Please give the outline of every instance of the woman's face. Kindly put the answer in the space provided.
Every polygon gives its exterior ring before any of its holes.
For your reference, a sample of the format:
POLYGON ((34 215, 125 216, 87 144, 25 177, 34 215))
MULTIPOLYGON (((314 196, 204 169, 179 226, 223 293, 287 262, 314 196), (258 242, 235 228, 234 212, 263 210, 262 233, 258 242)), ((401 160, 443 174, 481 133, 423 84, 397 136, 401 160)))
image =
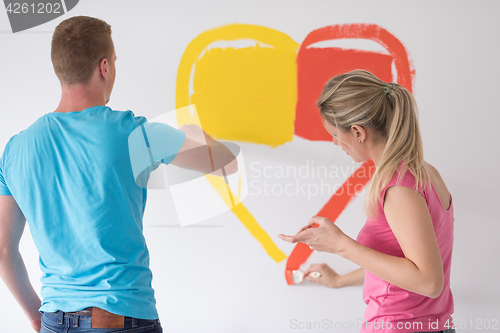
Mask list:
POLYGON ((333 142, 336 146, 340 146, 344 152, 353 158, 354 162, 362 162, 367 159, 360 156, 361 151, 357 151, 359 147, 356 143, 359 142, 355 138, 353 134, 349 132, 345 132, 332 125, 327 121, 323 119, 323 124, 325 128, 332 136, 333 142))

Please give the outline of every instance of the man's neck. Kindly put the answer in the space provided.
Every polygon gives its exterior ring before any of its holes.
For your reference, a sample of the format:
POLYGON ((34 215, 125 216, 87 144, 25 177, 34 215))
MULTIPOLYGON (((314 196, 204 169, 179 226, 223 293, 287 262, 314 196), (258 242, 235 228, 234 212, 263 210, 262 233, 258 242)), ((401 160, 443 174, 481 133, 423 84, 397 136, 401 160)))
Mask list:
POLYGON ((65 113, 70 112, 82 111, 88 108, 100 105, 104 106, 106 103, 105 97, 103 95, 100 91, 93 89, 92 90, 89 86, 79 85, 69 87, 65 86, 62 87, 62 95, 60 103, 55 112, 65 113))

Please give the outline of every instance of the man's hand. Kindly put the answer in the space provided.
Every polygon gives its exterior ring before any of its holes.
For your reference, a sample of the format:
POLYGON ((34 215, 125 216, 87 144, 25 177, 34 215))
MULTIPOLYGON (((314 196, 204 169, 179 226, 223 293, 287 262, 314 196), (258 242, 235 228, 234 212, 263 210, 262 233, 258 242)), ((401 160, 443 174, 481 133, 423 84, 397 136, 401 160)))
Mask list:
POLYGON ((36 332, 40 332, 41 328, 41 315, 39 312, 39 316, 37 318, 33 319, 30 321, 31 325, 36 332))
POLYGON ((192 124, 186 124, 188 125, 183 125, 178 129, 186 133, 186 137, 190 139, 198 142, 204 144, 211 143, 209 142, 214 141, 202 128, 196 125, 192 124))

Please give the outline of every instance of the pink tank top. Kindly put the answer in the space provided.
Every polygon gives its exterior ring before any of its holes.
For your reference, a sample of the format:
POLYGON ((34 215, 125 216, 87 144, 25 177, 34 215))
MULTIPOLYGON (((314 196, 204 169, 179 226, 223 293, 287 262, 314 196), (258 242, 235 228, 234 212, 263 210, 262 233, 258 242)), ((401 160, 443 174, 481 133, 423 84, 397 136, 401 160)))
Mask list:
MULTIPOLYGON (((451 203, 449 209, 445 210, 432 184, 428 183, 423 191, 418 191, 425 199, 430 212, 444 268, 444 287, 442 293, 436 298, 431 298, 402 289, 383 280, 365 270, 365 278, 363 292, 363 299, 367 306, 360 332, 403 332, 436 331, 445 330, 452 325, 451 315, 454 311, 453 297, 450 288, 450 275, 453 241, 453 204, 451 203)), ((399 257, 405 257, 383 213, 382 203, 378 208, 382 210, 381 217, 373 221, 368 220, 358 234, 357 241, 361 244, 383 253, 399 257)), ((407 171, 400 186, 414 188, 415 179, 411 172, 407 171)), ((388 187, 397 185, 398 171, 381 193, 383 200, 388 187)))

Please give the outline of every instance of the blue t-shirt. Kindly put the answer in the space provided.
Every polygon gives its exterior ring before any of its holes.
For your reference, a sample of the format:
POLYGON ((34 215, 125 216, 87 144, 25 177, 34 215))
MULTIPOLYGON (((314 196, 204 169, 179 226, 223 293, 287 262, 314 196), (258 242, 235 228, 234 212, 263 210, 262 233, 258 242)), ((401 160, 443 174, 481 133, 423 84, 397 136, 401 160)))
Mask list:
POLYGON ((145 319, 158 319, 152 285, 152 274, 149 268, 149 255, 143 234, 143 216, 148 190, 137 185, 130 157, 137 154, 142 147, 148 151, 141 155, 156 159, 149 161, 156 167, 162 162, 168 164, 177 154, 185 139, 185 133, 163 124, 148 124, 145 117, 137 117, 130 111, 113 111, 108 107, 96 106, 79 112, 45 114, 25 130, 11 138, 7 144, 0 160, 0 195, 12 195, 27 219, 36 246, 40 255, 39 263, 43 273, 41 295, 43 299, 40 311, 53 312, 60 310, 67 312, 81 310, 87 307, 99 307, 115 314, 145 319), (134 152, 129 150, 129 136, 139 127, 147 145, 135 144, 134 152), (159 144, 147 139, 154 129, 154 140, 163 140, 159 144))

